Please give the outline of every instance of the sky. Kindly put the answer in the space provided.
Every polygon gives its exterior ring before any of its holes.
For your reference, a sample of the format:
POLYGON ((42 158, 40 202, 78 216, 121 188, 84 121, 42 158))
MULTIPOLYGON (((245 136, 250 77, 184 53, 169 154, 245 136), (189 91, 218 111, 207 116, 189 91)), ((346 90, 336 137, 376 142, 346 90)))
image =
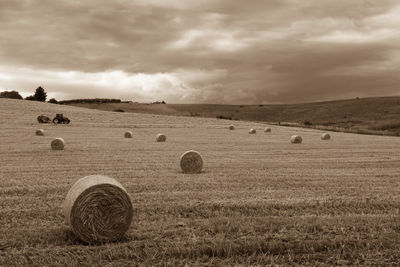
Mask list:
POLYGON ((171 103, 266 104, 309 102, 373 96, 400 95, 400 0, 270 0, 266 1, 196 0, 0 0, 0 91, 15 90, 27 97, 40 85, 48 92, 48 96, 58 99, 91 98, 117 98, 141 102, 165 101, 171 103))

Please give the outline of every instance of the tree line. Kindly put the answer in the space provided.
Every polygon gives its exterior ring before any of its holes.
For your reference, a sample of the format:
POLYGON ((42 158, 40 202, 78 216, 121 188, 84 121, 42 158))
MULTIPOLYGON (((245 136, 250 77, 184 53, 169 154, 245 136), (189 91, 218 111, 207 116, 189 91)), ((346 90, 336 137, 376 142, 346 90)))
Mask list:
MULTIPOLYGON (((0 98, 23 99, 32 101, 36 101, 45 102, 47 98, 47 93, 40 85, 35 91, 33 95, 28 96, 24 98, 20 95, 18 91, 4 91, 0 93, 0 98)), ((108 99, 104 98, 84 99, 78 99, 68 100, 58 101, 54 98, 52 98, 48 100, 49 103, 58 104, 66 104, 87 103, 121 103, 123 102, 119 99, 108 99)))
MULTIPOLYGON (((0 98, 22 99, 28 100, 35 101, 45 102, 47 98, 47 94, 45 90, 40 86, 35 90, 35 91, 33 95, 28 96, 25 98, 24 98, 20 95, 18 91, 13 91, 15 90, 9 91, 4 91, 0 93, 0 98)), ((53 98, 48 101, 48 102, 52 103, 54 102, 58 102, 53 98)))
MULTIPOLYGON (((47 98, 47 93, 40 85, 35 91, 33 95, 28 96, 24 98, 16 91, 4 91, 0 93, 0 98, 23 99, 32 101, 36 101, 45 102, 47 98)), ((58 101, 54 98, 52 98, 47 101, 48 103, 59 104, 71 104, 94 103, 132 103, 132 101, 122 101, 119 99, 97 98, 84 99, 80 99, 64 100, 58 101)), ((153 104, 166 104, 166 102, 164 101, 157 101, 152 103, 153 104)))

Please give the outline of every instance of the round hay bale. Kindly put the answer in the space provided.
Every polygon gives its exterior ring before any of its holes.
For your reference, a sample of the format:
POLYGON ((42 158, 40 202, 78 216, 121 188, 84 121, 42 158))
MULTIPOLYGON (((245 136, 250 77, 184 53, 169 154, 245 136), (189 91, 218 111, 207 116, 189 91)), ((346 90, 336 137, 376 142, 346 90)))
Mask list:
POLYGON ((234 130, 235 129, 234 125, 231 125, 227 128, 230 130, 234 130))
POLYGON ((267 133, 270 133, 271 132, 271 128, 267 127, 263 130, 267 133))
POLYGON ((126 131, 124 135, 125 137, 126 138, 132 138, 133 134, 131 131, 127 131, 127 133, 126 131))
POLYGON ((298 135, 293 135, 290 140, 292 142, 290 143, 298 144, 302 143, 302 137, 298 135))
POLYGON ((98 244, 115 241, 121 239, 131 225, 133 214, 133 209, 130 197, 125 189, 119 182, 112 178, 100 175, 91 175, 79 179, 71 188, 67 194, 63 206, 63 212, 67 223, 75 234, 83 241, 90 244, 98 244))
POLYGON ((201 156, 198 151, 191 150, 186 152, 181 156, 180 163, 181 168, 184 173, 200 173, 203 167, 203 161, 201 156))
POLYGON ((40 129, 36 130, 36 134, 35 132, 36 136, 44 136, 45 134, 44 130, 43 129, 40 129))
POLYGON ((252 128, 249 130, 249 134, 256 134, 256 130, 252 128))
POLYGON ((165 142, 166 140, 166 136, 165 135, 160 133, 160 134, 157 135, 156 140, 158 142, 165 142))
POLYGON ((321 136, 321 140, 330 140, 331 138, 331 136, 327 133, 323 133, 321 136))
POLYGON ((51 142, 51 146, 52 150, 64 150, 65 146, 65 141, 61 138, 56 138, 51 142))

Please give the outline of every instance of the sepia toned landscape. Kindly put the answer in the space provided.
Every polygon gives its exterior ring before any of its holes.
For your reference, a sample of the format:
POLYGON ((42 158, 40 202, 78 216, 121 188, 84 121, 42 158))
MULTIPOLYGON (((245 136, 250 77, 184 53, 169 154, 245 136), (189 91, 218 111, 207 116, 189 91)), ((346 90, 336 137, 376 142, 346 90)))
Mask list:
POLYGON ((258 1, 206 0, 0 0, 0 267, 17 266, 185 266, 400 266, 400 0, 324 0, 280 0, 258 1))
MULTIPOLYGON (((232 120, 243 120, 264 122, 286 126, 306 127, 313 128, 324 129, 333 131, 380 135, 400 136, 400 97, 393 96, 391 97, 359 98, 332 101, 292 104, 281 104, 236 105, 198 104, 179 104, 143 103, 124 102, 117 103, 95 103, 83 100, 75 100, 65 101, 65 104, 108 111, 160 114, 185 116, 218 118, 232 120)), ((101 102, 101 99, 96 99, 101 102)))
POLYGON ((0 265, 59 266, 63 265, 96 266, 168 265, 172 266, 249 265, 400 265, 400 139, 396 137, 330 132, 331 140, 321 140, 322 131, 317 129, 286 127, 257 122, 220 120, 213 118, 185 117, 103 111, 31 101, 0 99, 0 265), (99 245, 89 245, 79 240, 65 223, 61 208, 68 191, 77 179, 91 174, 101 174, 117 179, 126 189, 133 203, 133 222, 121 241, 99 245), (200 174, 183 174, 179 166, 180 155, 191 149, 201 152, 205 164, 200 174), (70 124, 38 124, 36 117, 41 114, 53 117, 57 113, 62 113, 72 120, 70 124), (56 136, 65 139, 65 150, 51 150, 50 143, 56 136), (290 137, 296 134, 303 138, 302 144, 290 144, 290 137), (166 142, 155 142, 158 133, 166 134, 166 142), (36 136, 35 131, 40 128, 44 130, 44 136, 36 136), (132 131, 132 138, 124 138, 125 131, 132 131), (250 128, 256 129, 256 134, 247 134, 250 128), (271 127, 271 133, 264 132, 265 127, 271 127), (233 123, 235 130, 227 129, 233 123))

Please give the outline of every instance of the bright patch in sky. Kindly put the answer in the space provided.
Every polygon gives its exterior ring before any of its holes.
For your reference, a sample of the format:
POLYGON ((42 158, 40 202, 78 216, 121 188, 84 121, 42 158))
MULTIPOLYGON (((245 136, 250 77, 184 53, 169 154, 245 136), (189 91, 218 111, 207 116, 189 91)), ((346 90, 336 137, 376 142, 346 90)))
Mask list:
POLYGON ((377 30, 363 33, 364 32, 348 31, 335 31, 328 34, 316 37, 309 38, 304 41, 326 42, 339 43, 358 43, 381 42, 385 40, 389 40, 400 36, 400 30, 388 29, 377 30))

